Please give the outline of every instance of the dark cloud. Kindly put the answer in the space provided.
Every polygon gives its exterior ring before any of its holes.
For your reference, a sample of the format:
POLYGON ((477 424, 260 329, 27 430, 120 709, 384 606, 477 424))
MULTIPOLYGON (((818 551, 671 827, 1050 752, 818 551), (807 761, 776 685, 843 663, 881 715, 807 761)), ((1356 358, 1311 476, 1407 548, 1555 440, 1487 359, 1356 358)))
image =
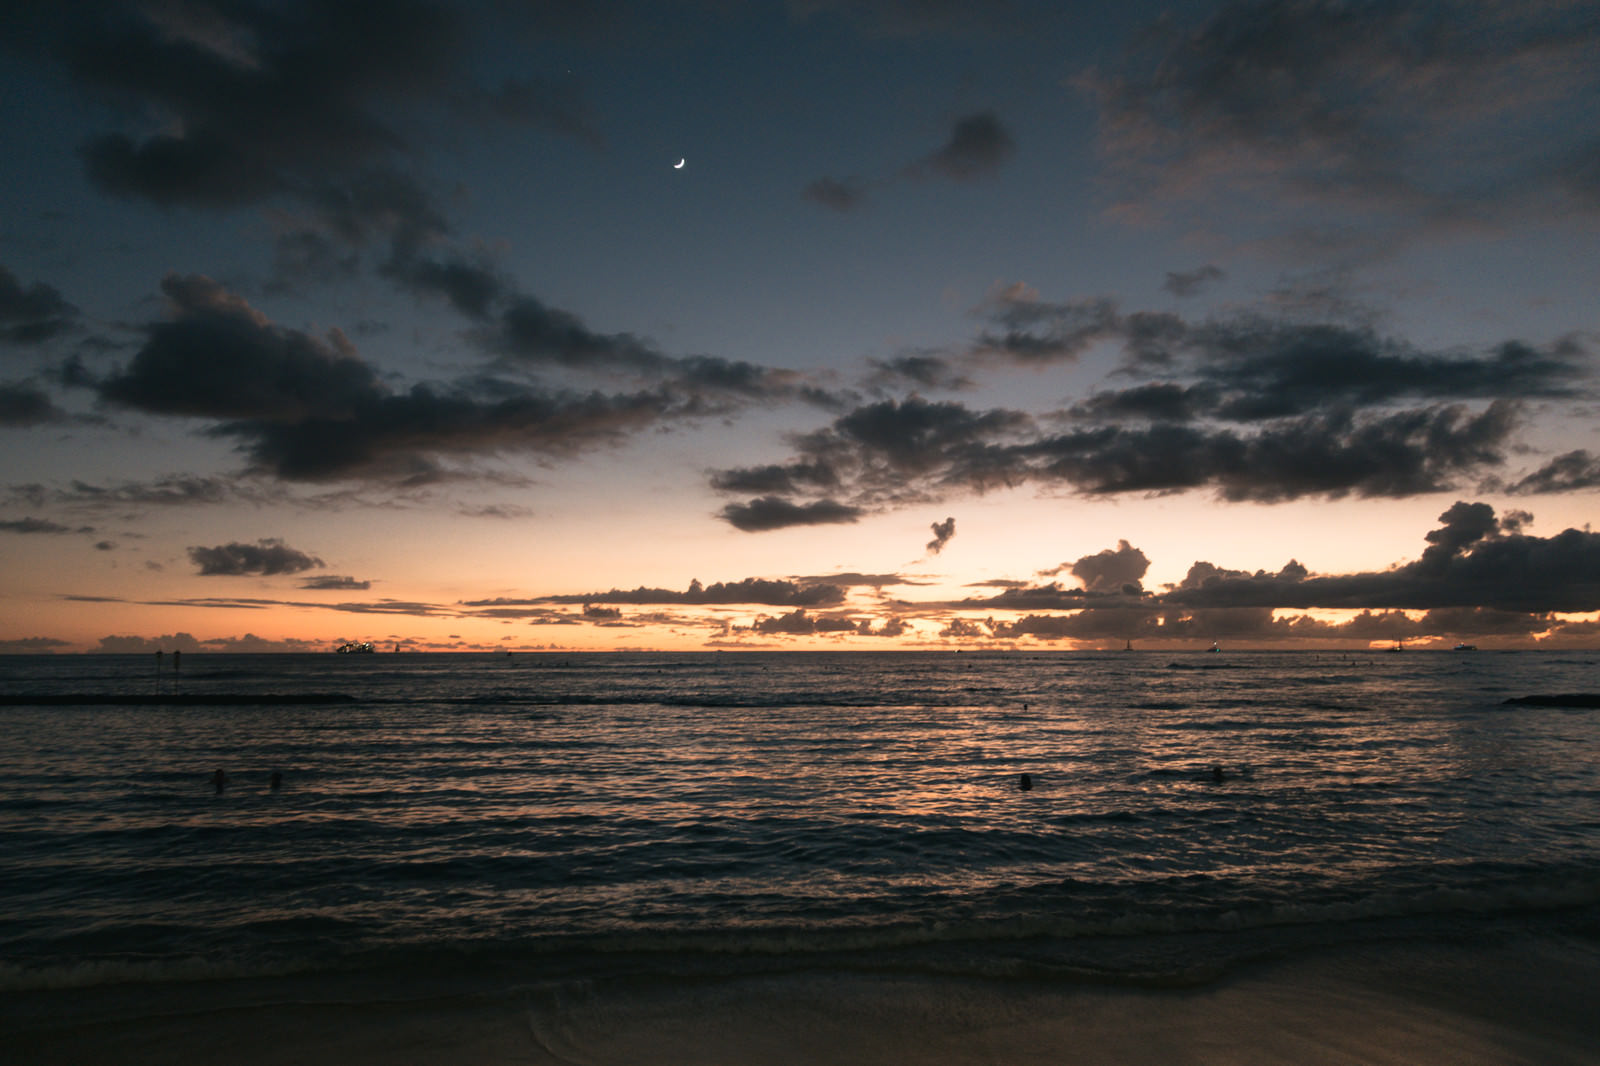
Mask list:
MULTIPOLYGON (((389 278, 402 282, 414 291, 442 296, 457 312, 476 320, 489 320, 496 303, 507 294, 507 283, 490 264, 459 259, 437 259, 408 254, 400 254, 392 257, 381 269, 389 278)), ((515 308, 507 315, 508 327, 513 313, 521 313, 515 308)), ((553 315, 566 315, 562 312, 548 312, 553 315)))
POLYGON ((1207 385, 1180 385, 1166 381, 1095 393, 1085 400, 1072 406, 1067 413, 1072 417, 1086 420, 1118 422, 1126 420, 1173 422, 1188 422, 1213 413, 1219 405, 1220 394, 1215 387, 1207 385))
POLYGON ((0 427, 21 427, 61 421, 67 417, 43 391, 27 383, 0 383, 0 427))
POLYGON ((1102 299, 1055 303, 1040 300, 1035 293, 1023 286, 1013 285, 995 295, 985 310, 993 329, 984 332, 975 344, 976 351, 1025 364, 1044 363, 1076 359, 1097 342, 1122 339, 1128 332, 1128 323, 1119 312, 1114 300, 1102 299))
POLYGON ((78 316, 77 308, 67 302, 55 288, 40 282, 25 287, 9 270, 0 266, 0 341, 21 345, 39 344, 65 332, 75 326, 78 316))
POLYGON ((1213 264, 1208 264, 1187 272, 1168 272, 1162 287, 1164 291, 1180 298, 1195 296, 1212 283, 1223 279, 1227 276, 1221 268, 1213 264))
POLYGON ((992 177, 1015 154, 1015 144, 1007 128, 991 110, 957 118, 945 143, 930 154, 902 167, 897 174, 876 178, 822 176, 808 183, 800 192, 803 198, 830 210, 846 214, 865 206, 870 189, 890 187, 897 180, 915 180, 933 177, 966 183, 992 177))
MULTIPOLYGON (((1192 588, 1177 588, 1165 594, 1164 602, 1198 606, 1268 606, 1282 608, 1391 608, 1395 609, 1478 608, 1527 613, 1600 611, 1600 534, 1570 528, 1548 539, 1507 531, 1487 504, 1458 502, 1440 516, 1441 526, 1427 535, 1428 546, 1418 560, 1381 572, 1331 576, 1306 576, 1303 569, 1274 576, 1256 575, 1246 578, 1225 576, 1192 588)), ((1512 525, 1520 531, 1528 522, 1519 515, 1512 525)))
POLYGON ((939 633, 941 637, 963 640, 970 639, 981 639, 989 636, 989 631, 979 623, 970 620, 957 617, 951 619, 939 633))
MULTIPOLYGON (((798 457, 790 464, 715 472, 712 486, 728 490, 760 484, 778 491, 805 491, 823 471, 832 480, 827 499, 834 505, 861 510, 1031 482, 1062 486, 1090 496, 1211 489, 1225 500, 1275 502, 1311 496, 1404 496, 1446 489, 1464 476, 1501 463, 1516 423, 1516 405, 1499 399, 1479 413, 1455 404, 1379 413, 1359 413, 1347 408, 1266 423, 1247 432, 1224 427, 1166 424, 1108 426, 1044 435, 1022 413, 1000 410, 981 411, 913 399, 865 406, 838 418, 830 427, 796 439, 798 457)), ((790 510, 800 505, 779 499, 790 510)))
POLYGON ((851 212, 864 204, 867 194, 866 183, 859 179, 849 177, 842 179, 820 177, 807 184, 801 193, 802 197, 821 206, 840 212, 851 212))
POLYGON ((761 532, 806 525, 855 523, 863 513, 860 508, 828 499, 819 500, 801 505, 774 495, 754 498, 743 504, 731 503, 722 508, 721 517, 736 528, 748 532, 761 532))
MULTIPOLYGON (((856 406, 817 431, 791 436, 795 456, 788 462, 711 472, 711 486, 721 491, 794 498, 824 498, 866 511, 1035 482, 1090 495, 1211 490, 1224 500, 1274 502, 1308 497, 1405 496, 1450 489, 1472 477, 1487 485, 1515 446, 1527 401, 1582 399, 1592 391, 1592 353, 1574 336, 1541 346, 1510 339, 1476 353, 1425 350, 1366 325, 1300 322, 1245 312, 1195 323, 1168 314, 1122 313, 1110 299, 1047 302, 1022 285, 1000 288, 979 310, 989 323, 969 353, 969 359, 1005 358, 1025 365, 1071 359, 1098 345, 1119 347, 1124 358, 1114 376, 1159 378, 1095 392, 1062 410, 1037 414, 930 402, 917 396, 856 406)), ((1589 474, 1577 455, 1523 481, 1516 491, 1531 491, 1541 484, 1582 486, 1589 474)))
POLYGON ((864 637, 898 637, 910 632, 910 626, 905 620, 897 618, 886 619, 880 628, 874 630, 871 618, 861 618, 844 615, 809 615, 801 608, 791 613, 776 617, 763 616, 755 620, 749 627, 750 632, 762 635, 802 636, 821 635, 848 635, 864 637))
POLYGON ((414 0, 308 0, 285 8, 205 4, 106 8, 103 17, 81 16, 60 45, 70 71, 81 84, 111 94, 161 118, 162 132, 134 135, 119 131, 98 135, 82 147, 90 179, 105 192, 170 205, 231 208, 282 193, 298 193, 328 173, 381 159, 404 148, 403 137, 380 116, 385 103, 436 89, 455 56, 461 30, 451 9, 414 0))
POLYGON ((812 635, 817 632, 817 620, 807 615, 803 609, 798 609, 790 614, 776 617, 764 617, 756 620, 751 627, 754 632, 765 635, 773 635, 778 634, 792 636, 812 635))
MULTIPOLYGON (((996 293, 980 310, 989 324, 973 345, 973 353, 1028 364, 1073 360, 1099 343, 1121 348, 1127 374, 1159 373, 1196 379, 1185 387, 1169 382, 1136 385, 1132 400, 1142 402, 1156 397, 1141 395, 1158 386, 1170 394, 1160 399, 1186 417, 1204 414, 1239 421, 1276 417, 1349 403, 1366 405, 1416 399, 1568 398, 1578 396, 1591 371, 1592 353, 1575 337, 1540 346, 1509 339, 1479 354, 1430 352, 1366 326, 1292 320, 1247 312, 1193 323, 1174 315, 1145 312, 1122 313, 1114 301, 1101 298, 1060 302, 1045 301, 1024 286, 1012 285, 996 293)), ((1120 394, 1110 393, 1084 408, 1114 411, 1120 394)))
POLYGON ((268 538, 253 544, 234 542, 213 547, 189 547, 188 553, 201 575, 234 576, 252 575, 267 576, 298 573, 325 565, 320 559, 290 547, 280 539, 268 538))
POLYGON ((302 581, 298 588, 312 590, 355 590, 362 591, 370 589, 371 582, 366 580, 360 580, 347 576, 328 575, 310 578, 302 581))
POLYGON ((31 517, 9 520, 0 520, 0 531, 23 534, 48 534, 93 533, 93 527, 70 527, 50 520, 31 517))
POLYGON ((947 517, 944 521, 933 523, 930 528, 934 535, 933 539, 924 547, 929 554, 939 554, 955 534, 955 521, 953 517, 947 517))
POLYGON ((1583 449, 1578 449, 1556 457, 1538 469, 1505 487, 1505 491, 1514 494, 1536 494, 1559 493, 1600 488, 1600 458, 1583 449))
POLYGON ((26 637, 0 640, 0 653, 17 653, 26 654, 49 653, 59 649, 64 650, 72 646, 68 641, 47 637, 26 637))
POLYGON ((302 333, 273 326, 241 300, 206 277, 169 275, 161 285, 173 305, 175 318, 147 327, 147 340, 127 368, 100 383, 102 399, 152 413, 188 415, 221 419, 247 418, 289 421, 317 416, 343 416, 359 406, 373 402, 384 391, 372 369, 355 356, 340 335, 323 342, 302 333))
POLYGON ((1123 208, 1160 211, 1176 203, 1214 205, 1219 198, 1260 211, 1264 198, 1277 196, 1287 209, 1313 205, 1364 214, 1376 223, 1372 236, 1395 237, 1404 226, 1442 226, 1528 208, 1552 213, 1570 206, 1545 202, 1552 187, 1584 168, 1572 162, 1593 134, 1578 116, 1587 113, 1600 80, 1588 58, 1600 43, 1600 27, 1585 4, 1495 5, 1466 1, 1348 4, 1330 0, 1241 0, 1211 8, 1196 26, 1168 19, 1143 35, 1115 71, 1092 72, 1080 80, 1099 106, 1101 145, 1131 196, 1123 208))
MULTIPOLYGON (((541 391, 518 385, 497 384, 493 395, 484 397, 482 378, 448 386, 416 385, 404 392, 393 392, 338 330, 323 340, 273 325, 241 299, 207 278, 169 276, 162 284, 173 306, 173 318, 147 327, 147 340, 128 366, 98 383, 104 401, 155 414, 182 415, 213 420, 212 434, 236 439, 256 469, 286 480, 324 481, 350 477, 426 483, 444 476, 441 457, 489 455, 516 450, 568 455, 588 446, 615 443, 627 435, 668 418, 697 417, 707 412, 696 396, 660 387, 623 395, 541 391)), ((685 378, 713 383, 731 392, 746 382, 741 365, 708 360, 679 362, 685 378)))
POLYGON ((1515 406, 1498 400, 1479 414, 1458 404, 1381 414, 1358 415, 1346 410, 1273 422, 1252 433, 1159 424, 1143 427, 1112 427, 1061 434, 1015 449, 1014 477, 1063 482, 1083 494, 1164 493, 1211 487, 1228 501, 1278 502, 1313 496, 1340 498, 1348 495, 1400 497, 1448 489, 1463 475, 1500 463, 1515 425, 1515 406))
POLYGON ((874 370, 866 381, 869 387, 899 389, 908 385, 913 388, 948 391, 960 391, 972 388, 974 384, 971 378, 952 364, 950 360, 940 355, 912 354, 885 361, 873 361, 874 370))
POLYGON ((992 176, 1015 152, 1015 144, 1008 130, 991 110, 962 117, 954 122, 948 139, 940 148, 913 167, 910 173, 921 174, 932 173, 955 181, 968 182, 992 176))
POLYGON ((1367 406, 1401 400, 1428 399, 1561 398, 1578 395, 1577 384, 1587 372, 1587 352, 1574 340, 1565 340, 1542 349, 1517 341, 1507 341, 1478 357, 1425 353, 1400 342, 1382 339, 1368 330, 1326 325, 1298 325, 1244 318, 1224 323, 1210 323, 1194 331, 1191 338, 1198 376, 1217 391, 1216 415, 1237 421, 1279 417, 1347 403, 1367 406))
POLYGON ((68 489, 39 495, 61 504, 87 508, 122 508, 126 507, 211 505, 240 501, 259 503, 273 502, 278 497, 260 488, 231 478, 188 475, 168 475, 145 482, 128 482, 100 485, 74 480, 68 489))
POLYGON ((134 635, 109 635, 101 638, 94 650, 99 653, 120 654, 148 654, 158 651, 188 651, 192 654, 205 652, 258 654, 263 653, 305 652, 323 649, 326 645, 293 638, 279 640, 261 637, 248 633, 239 637, 218 637, 199 639, 185 631, 154 637, 145 637, 134 635))
MULTIPOLYGON (((935 484, 969 487, 1003 483, 1009 472, 994 467, 1001 450, 992 441, 1029 423, 1025 415, 1003 411, 974 412, 958 404, 928 402, 914 396, 901 403, 893 400, 859 407, 835 419, 829 427, 796 439, 800 457, 790 464, 714 472, 711 484, 724 491, 815 492, 835 485, 848 486, 863 504, 904 497, 908 486, 922 479, 935 484)), ((819 520, 855 520, 861 507, 835 503, 821 512, 801 511, 791 502, 767 495, 746 508, 734 504, 723 514, 739 528, 769 528, 819 520), (770 512, 781 520, 770 526, 752 522, 746 512, 770 512)), ((931 485, 909 495, 927 494, 931 485)))
POLYGON ((1119 540, 1116 549, 1105 549, 1095 554, 1082 557, 1071 565, 1071 573, 1082 582, 1084 588, 1090 592, 1125 590, 1137 596, 1140 581, 1149 568, 1149 560, 1140 550, 1131 546, 1127 540, 1119 540))
POLYGON ((736 582, 717 582, 705 587, 696 579, 683 591, 641 587, 630 590, 613 589, 608 592, 554 595, 519 601, 498 600, 484 601, 468 601, 465 606, 565 603, 570 604, 615 603, 639 605, 732 605, 755 604, 773 606, 823 607, 842 603, 846 597, 843 578, 824 578, 795 581, 747 578, 736 582))
POLYGON ((792 579, 801 586, 832 585, 843 587, 866 587, 881 589, 887 586, 907 585, 911 586, 928 584, 930 582, 914 580, 899 574, 871 574, 855 572, 842 572, 826 575, 798 576, 792 579))

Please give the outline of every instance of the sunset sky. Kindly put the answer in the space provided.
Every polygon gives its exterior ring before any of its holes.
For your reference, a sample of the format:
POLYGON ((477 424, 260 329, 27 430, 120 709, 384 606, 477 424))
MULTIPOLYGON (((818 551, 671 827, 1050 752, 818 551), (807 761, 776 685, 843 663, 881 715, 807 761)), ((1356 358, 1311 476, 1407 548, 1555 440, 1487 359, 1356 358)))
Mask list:
POLYGON ((735 2, 89 0, 7 6, 0 27, 0 651, 323 650, 353 639, 416 650, 528 649, 1253 647, 1600 646, 1600 401, 1600 4, 1587 0, 1492 3, 1057 3, 902 0, 735 2))

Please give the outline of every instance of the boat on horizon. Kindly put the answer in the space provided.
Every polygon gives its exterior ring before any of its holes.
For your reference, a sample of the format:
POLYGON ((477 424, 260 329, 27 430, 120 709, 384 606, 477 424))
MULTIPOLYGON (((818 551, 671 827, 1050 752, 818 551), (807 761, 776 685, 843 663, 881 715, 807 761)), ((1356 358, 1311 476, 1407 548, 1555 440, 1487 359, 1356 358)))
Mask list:
POLYGON ((370 642, 347 642, 336 649, 336 653, 347 654, 369 654, 375 652, 375 646, 370 642))
POLYGON ((1453 650, 1458 651, 1474 651, 1478 650, 1475 644, 1462 642, 1456 644, 1453 650))

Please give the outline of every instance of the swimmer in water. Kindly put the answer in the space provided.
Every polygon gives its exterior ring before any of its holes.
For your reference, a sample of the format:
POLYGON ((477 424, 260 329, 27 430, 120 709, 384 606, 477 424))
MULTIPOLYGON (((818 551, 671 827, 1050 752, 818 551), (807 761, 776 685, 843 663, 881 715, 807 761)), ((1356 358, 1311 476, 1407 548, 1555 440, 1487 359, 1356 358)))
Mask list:
POLYGON ((227 776, 222 769, 217 769, 212 775, 211 780, 217 793, 222 792, 226 786, 228 782, 227 776))
POLYGON ((1028 773, 1021 773, 1018 788, 1022 791, 1027 791, 1032 789, 1033 785, 1031 777, 1028 773))

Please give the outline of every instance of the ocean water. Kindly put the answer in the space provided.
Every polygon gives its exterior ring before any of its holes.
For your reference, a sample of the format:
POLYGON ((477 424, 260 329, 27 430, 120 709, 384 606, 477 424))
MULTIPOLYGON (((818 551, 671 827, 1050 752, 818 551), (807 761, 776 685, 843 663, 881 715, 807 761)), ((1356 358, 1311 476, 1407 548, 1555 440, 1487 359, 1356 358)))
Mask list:
POLYGON ((1214 982, 1251 963, 1358 941, 1600 936, 1600 709, 1503 705, 1507 696, 1600 690, 1597 653, 1015 653, 186 656, 178 673, 143 656, 0 657, 0 991, 48 1014, 94 989, 118 988, 123 1012, 197 986, 309 997, 312 989, 548 993, 617 979, 644 985, 765 974, 906 975, 1172 988, 1214 982), (62 705, 63 694, 96 694, 102 702, 62 705))

